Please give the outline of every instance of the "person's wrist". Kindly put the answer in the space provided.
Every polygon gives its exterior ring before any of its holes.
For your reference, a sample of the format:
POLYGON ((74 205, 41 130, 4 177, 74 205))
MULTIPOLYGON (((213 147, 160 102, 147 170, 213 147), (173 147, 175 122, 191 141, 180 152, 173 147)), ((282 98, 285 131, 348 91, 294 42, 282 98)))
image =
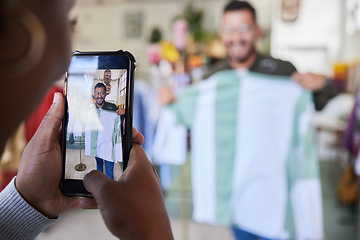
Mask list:
POLYGON ((15 177, 14 181, 15 187, 18 192, 23 199, 33 208, 44 216, 50 219, 54 219, 58 218, 59 214, 60 213, 56 213, 52 208, 48 208, 47 205, 40 201, 31 197, 31 193, 27 193, 29 192, 27 190, 23 188, 21 184, 17 184, 17 180, 15 177))

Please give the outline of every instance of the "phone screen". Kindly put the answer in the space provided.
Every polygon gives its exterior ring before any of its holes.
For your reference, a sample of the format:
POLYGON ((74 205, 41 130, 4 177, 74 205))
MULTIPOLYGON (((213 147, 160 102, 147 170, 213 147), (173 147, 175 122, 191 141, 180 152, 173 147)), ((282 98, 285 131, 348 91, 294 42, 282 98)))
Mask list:
POLYGON ((72 58, 66 78, 64 92, 67 105, 67 109, 64 120, 63 145, 63 173, 62 188, 65 193, 71 195, 81 195, 85 193, 82 184, 83 177, 92 170, 99 170, 112 179, 118 180, 127 164, 131 144, 132 122, 132 78, 133 63, 127 55, 111 53, 89 54, 75 54, 72 58))

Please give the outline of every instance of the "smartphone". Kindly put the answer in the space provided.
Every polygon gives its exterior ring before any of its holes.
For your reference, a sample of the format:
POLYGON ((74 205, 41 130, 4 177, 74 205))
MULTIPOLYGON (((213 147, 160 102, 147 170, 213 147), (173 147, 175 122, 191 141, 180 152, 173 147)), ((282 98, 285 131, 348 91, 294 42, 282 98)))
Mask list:
POLYGON ((132 54, 126 51, 119 50, 111 52, 74 52, 64 82, 65 112, 63 120, 62 145, 62 176, 60 187, 64 194, 70 196, 92 196, 83 186, 83 177, 92 170, 99 170, 114 180, 118 180, 127 166, 132 143, 133 96, 134 82, 135 59, 132 54))

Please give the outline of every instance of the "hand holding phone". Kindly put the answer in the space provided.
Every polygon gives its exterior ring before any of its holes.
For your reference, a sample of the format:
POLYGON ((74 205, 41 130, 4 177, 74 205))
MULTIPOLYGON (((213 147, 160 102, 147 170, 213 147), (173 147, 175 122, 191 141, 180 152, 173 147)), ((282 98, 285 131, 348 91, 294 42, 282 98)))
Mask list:
POLYGON ((59 182, 61 178, 61 153, 59 136, 61 132, 61 120, 64 113, 64 99, 61 93, 55 93, 53 103, 48 112, 44 118, 35 134, 25 148, 22 156, 15 183, 17 189, 23 198, 33 207, 48 218, 55 218, 72 206, 76 202, 78 198, 71 198, 63 195, 59 187, 59 182))
POLYGON ((160 182, 156 172, 144 151, 139 144, 140 142, 135 137, 132 142, 138 142, 133 145, 130 156, 128 167, 118 181, 111 180, 104 175, 96 171, 91 172, 85 176, 84 181, 85 186, 92 194, 94 198, 84 198, 79 201, 79 206, 83 208, 99 208, 105 223, 109 230, 116 236, 121 239, 173 239, 170 223, 163 198, 160 182))
MULTIPOLYGON (((86 176, 85 183, 88 190, 93 194, 94 198, 82 198, 77 205, 83 208, 99 208, 109 230, 116 236, 123 239, 173 239, 170 223, 165 206, 158 177, 153 167, 140 146, 144 140, 142 135, 133 129, 132 140, 134 147, 132 148, 128 167, 117 182, 94 170, 86 176)), ((61 177, 61 166, 60 141, 58 137, 60 132, 61 120, 64 110, 64 100, 61 94, 57 93, 54 98, 54 102, 33 138, 26 147, 24 151, 16 180, 16 188, 24 199, 39 212, 50 218, 55 218, 72 206, 79 198, 69 197, 62 194, 58 184, 61 177)))

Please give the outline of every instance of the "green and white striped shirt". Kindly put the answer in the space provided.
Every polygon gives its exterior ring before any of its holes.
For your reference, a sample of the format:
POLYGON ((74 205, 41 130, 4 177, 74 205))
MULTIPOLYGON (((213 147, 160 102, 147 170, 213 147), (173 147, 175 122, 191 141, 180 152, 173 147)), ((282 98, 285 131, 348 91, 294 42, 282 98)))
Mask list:
POLYGON ((179 94, 176 102, 169 106, 175 115, 177 122, 191 128, 191 143, 193 198, 194 205, 193 218, 197 221, 215 224, 234 225, 256 234, 271 238, 285 239, 289 237, 299 239, 322 239, 323 233, 321 190, 314 132, 310 123, 313 106, 311 93, 304 90, 288 77, 264 74, 247 71, 227 70, 215 73, 208 79, 187 88, 179 94))

